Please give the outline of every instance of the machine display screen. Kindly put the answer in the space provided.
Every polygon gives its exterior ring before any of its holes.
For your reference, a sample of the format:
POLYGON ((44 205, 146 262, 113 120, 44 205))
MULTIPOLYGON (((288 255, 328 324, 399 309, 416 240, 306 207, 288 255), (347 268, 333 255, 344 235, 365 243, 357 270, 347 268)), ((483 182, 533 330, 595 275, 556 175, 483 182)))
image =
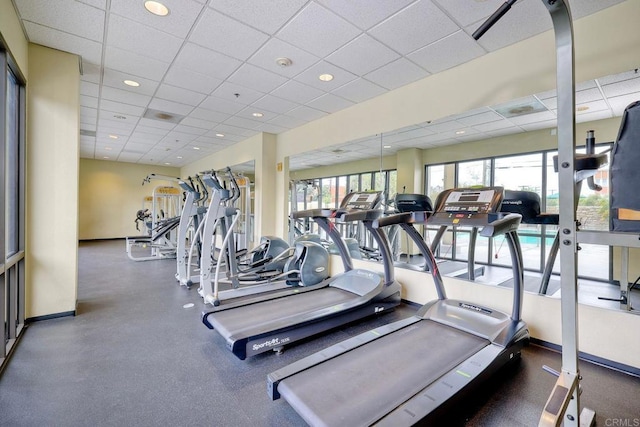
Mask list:
POLYGON ((361 209, 368 210, 375 209, 380 201, 381 196, 381 192, 354 192, 347 195, 343 201, 341 205, 342 208, 351 209, 361 209))
POLYGON ((491 205, 494 200, 495 190, 491 189, 487 189, 483 190, 473 191, 468 190, 462 191, 452 191, 447 198, 443 210, 446 212, 463 212, 488 213, 495 210, 495 207, 491 205))

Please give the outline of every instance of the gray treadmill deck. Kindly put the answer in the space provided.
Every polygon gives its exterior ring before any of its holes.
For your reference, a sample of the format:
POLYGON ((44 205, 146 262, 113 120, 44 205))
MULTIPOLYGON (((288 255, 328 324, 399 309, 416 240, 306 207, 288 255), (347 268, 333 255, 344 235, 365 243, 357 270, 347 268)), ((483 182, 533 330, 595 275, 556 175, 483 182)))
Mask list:
POLYGON ((487 340, 429 320, 422 320, 398 331, 384 336, 369 343, 283 380, 278 386, 278 391, 310 425, 345 426, 369 425, 375 422, 475 353, 491 343, 487 340))
POLYGON ((280 324, 289 317, 296 317, 305 313, 343 303, 359 296, 358 295, 338 288, 330 287, 325 287, 313 291, 290 295, 283 297, 221 311, 210 314, 208 320, 224 339, 241 334, 255 335, 262 332, 273 330, 272 323, 280 324))

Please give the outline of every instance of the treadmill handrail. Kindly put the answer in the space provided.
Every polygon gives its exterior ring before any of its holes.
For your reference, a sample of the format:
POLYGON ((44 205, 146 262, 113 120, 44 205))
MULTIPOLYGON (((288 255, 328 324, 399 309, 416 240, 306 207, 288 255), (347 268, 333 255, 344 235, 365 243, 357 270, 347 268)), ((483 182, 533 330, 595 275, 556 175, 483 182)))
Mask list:
MULTIPOLYGON (((505 213, 495 214, 496 219, 492 221, 481 229, 480 235, 484 237, 493 237, 512 232, 517 231, 521 221, 522 217, 520 214, 512 213, 505 214, 505 213)), ((491 218, 492 214, 488 217, 491 218)))

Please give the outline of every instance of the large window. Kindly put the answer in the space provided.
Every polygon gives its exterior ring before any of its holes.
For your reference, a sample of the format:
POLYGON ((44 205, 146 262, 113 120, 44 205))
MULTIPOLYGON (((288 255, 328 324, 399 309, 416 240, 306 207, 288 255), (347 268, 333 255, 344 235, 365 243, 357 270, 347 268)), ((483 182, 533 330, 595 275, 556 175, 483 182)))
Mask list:
POLYGON ((0 197, 0 234, 3 243, 0 247, 0 315, 3 319, 3 343, 0 350, 0 368, 5 362, 8 355, 22 331, 24 326, 25 236, 25 211, 24 207, 25 193, 25 131, 25 95, 24 82, 10 56, 0 41, 0 187, 3 191, 0 197))
MULTIPOLYGON (((554 169, 553 159, 557 152, 548 151, 522 155, 484 159, 447 164, 428 165, 425 172, 427 193, 435 202, 438 193, 446 188, 496 185, 509 190, 523 190, 535 192, 541 197, 541 212, 558 213, 558 183, 557 174, 554 169)), ((603 188, 599 191, 590 190, 584 182, 581 190, 577 213, 582 229, 601 230, 608 230, 609 219, 608 170, 602 170, 593 178, 603 188)), ((525 269, 541 273, 548 258, 549 252, 558 228, 551 225, 542 226, 538 225, 522 224, 518 230, 523 252, 525 269)), ((608 265, 611 255, 609 247, 583 244, 579 253, 579 264, 578 269, 580 277, 611 281, 608 265)), ((509 266, 511 262, 507 245, 502 236, 491 240, 478 236, 475 255, 476 262, 491 265, 509 266)), ((467 260, 469 236, 470 229, 461 227, 454 230, 449 230, 443 239, 443 243, 437 255, 441 257, 459 260, 467 260)), ((554 272, 559 273, 559 261, 554 264, 554 272)), ((433 237, 435 230, 429 229, 427 238, 433 237)), ((604 150, 608 144, 601 144, 598 151, 604 150)))

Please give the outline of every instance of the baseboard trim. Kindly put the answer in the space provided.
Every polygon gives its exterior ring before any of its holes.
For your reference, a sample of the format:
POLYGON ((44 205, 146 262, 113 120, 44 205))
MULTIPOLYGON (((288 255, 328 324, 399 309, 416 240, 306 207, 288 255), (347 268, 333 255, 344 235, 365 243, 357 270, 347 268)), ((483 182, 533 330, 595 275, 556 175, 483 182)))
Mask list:
MULTIPOLYGON (((580 360, 588 362, 627 374, 636 377, 640 378, 640 368, 609 360, 604 358, 580 351, 578 356, 580 360)), ((532 344, 558 352, 562 351, 561 345, 548 342, 535 338, 531 338, 531 342, 532 344)))
POLYGON ((76 311, 74 310, 75 311, 70 311, 50 314, 41 316, 37 316, 28 318, 25 321, 26 325, 31 323, 45 320, 49 320, 58 318, 74 316, 76 315, 76 311))

